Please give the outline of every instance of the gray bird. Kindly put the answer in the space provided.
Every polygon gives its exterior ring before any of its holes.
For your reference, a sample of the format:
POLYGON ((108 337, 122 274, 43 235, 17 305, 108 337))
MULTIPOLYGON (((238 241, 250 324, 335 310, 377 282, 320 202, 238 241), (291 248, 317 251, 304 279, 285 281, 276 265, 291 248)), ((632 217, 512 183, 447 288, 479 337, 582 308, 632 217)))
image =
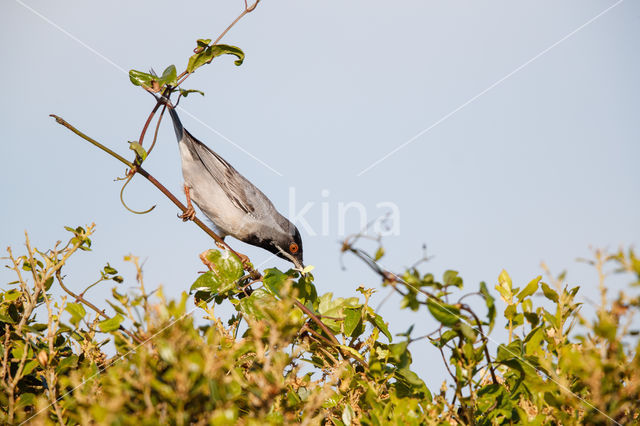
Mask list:
POLYGON ((167 105, 173 122, 181 157, 185 191, 189 210, 180 217, 184 220, 194 219, 195 212, 191 203, 191 199, 213 223, 215 232, 223 239, 229 235, 246 243, 263 248, 286 260, 290 261, 300 269, 303 264, 303 248, 299 231, 290 221, 278 212, 269 198, 220 156, 197 139, 184 128, 174 107, 167 98, 163 97, 161 101, 167 105))

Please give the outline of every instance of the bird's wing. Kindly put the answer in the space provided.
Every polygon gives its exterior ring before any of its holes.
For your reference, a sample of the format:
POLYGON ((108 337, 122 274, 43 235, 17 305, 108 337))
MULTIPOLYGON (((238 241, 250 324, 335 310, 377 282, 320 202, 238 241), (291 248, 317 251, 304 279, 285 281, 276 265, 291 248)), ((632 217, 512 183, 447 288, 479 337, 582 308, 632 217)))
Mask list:
POLYGON ((184 128, 184 137, 194 158, 199 158, 205 168, 222 189, 233 204, 246 213, 252 215, 256 212, 256 206, 254 203, 260 199, 267 198, 256 187, 245 178, 220 156, 194 137, 184 128))

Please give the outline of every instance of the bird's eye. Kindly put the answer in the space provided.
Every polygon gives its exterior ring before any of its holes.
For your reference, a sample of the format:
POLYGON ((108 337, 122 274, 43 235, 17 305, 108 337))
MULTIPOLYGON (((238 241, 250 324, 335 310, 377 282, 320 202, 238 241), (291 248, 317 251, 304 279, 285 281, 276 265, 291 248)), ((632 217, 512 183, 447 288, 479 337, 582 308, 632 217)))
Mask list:
POLYGON ((299 248, 297 244, 295 243, 291 243, 289 247, 290 252, 295 254, 296 253, 298 252, 299 248))

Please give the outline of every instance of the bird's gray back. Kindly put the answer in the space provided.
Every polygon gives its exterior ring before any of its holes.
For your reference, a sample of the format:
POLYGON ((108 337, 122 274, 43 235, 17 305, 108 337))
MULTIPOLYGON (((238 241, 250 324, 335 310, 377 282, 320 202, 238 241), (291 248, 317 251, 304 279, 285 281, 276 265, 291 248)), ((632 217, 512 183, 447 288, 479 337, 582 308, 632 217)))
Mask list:
POLYGON ((183 126, 174 108, 169 108, 177 138, 180 143, 184 180, 193 190, 192 199, 223 233, 242 239, 243 234, 266 232, 290 234, 292 224, 279 213, 268 197, 220 156, 188 132, 183 126))

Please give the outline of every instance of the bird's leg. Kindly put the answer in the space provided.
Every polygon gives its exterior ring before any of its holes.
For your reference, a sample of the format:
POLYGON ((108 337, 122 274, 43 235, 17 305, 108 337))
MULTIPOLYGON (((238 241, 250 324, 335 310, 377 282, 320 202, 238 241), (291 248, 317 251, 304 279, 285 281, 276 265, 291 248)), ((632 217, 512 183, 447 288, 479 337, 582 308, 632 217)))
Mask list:
POLYGON ((190 188, 185 182, 184 187, 184 191, 186 196, 187 202, 187 209, 182 215, 178 215, 178 217, 182 219, 184 221, 192 220, 195 218, 196 214, 195 210, 192 204, 190 194, 190 188))

